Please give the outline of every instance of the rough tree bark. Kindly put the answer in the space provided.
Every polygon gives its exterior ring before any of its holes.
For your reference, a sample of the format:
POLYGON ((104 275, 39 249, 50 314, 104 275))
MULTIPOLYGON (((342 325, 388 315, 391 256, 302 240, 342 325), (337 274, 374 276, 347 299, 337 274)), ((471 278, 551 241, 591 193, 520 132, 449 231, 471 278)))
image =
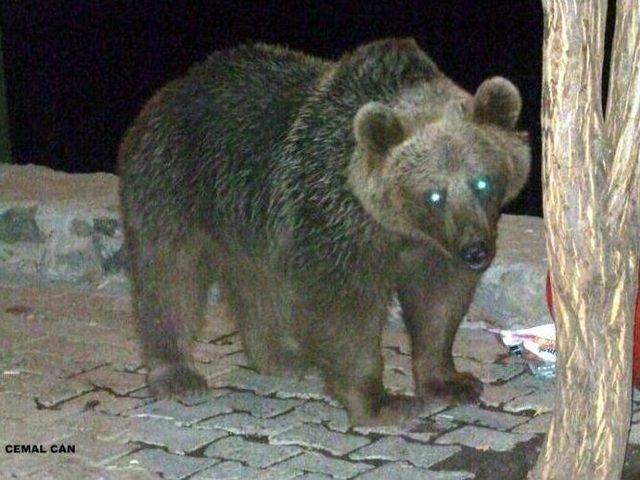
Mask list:
POLYGON ((602 109, 602 74, 607 0, 542 0, 545 24, 542 109, 544 214, 547 236, 547 247, 554 290, 554 307, 559 355, 554 414, 544 448, 529 478, 536 479, 618 479, 621 475, 630 420, 632 340, 638 259, 638 213, 640 154, 640 0, 618 0, 606 114, 602 109))

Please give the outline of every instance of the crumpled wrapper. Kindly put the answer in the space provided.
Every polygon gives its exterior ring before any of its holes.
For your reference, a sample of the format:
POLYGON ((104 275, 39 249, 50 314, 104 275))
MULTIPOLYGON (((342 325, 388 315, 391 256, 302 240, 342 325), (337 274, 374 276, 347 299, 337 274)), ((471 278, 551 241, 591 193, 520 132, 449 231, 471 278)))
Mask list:
POLYGON ((557 359, 556 336, 555 325, 551 323, 526 329, 514 330, 505 330, 489 328, 488 331, 500 336, 503 343, 508 347, 510 351, 528 357, 532 356, 543 362, 551 363, 555 363, 557 359))

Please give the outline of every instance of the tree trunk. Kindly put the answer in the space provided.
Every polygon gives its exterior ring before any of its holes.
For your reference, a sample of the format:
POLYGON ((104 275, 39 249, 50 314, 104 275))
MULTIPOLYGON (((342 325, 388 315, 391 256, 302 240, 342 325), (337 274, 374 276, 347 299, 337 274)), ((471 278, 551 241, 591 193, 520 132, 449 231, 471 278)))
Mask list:
POLYGON ((621 475, 630 420, 632 343, 638 258, 638 216, 640 148, 640 0, 618 0, 606 116, 602 110, 602 74, 607 0, 542 0, 545 25, 542 106, 544 215, 547 234, 547 248, 554 291, 554 310, 559 355, 554 413, 544 448, 529 478, 536 479, 618 479, 621 475))

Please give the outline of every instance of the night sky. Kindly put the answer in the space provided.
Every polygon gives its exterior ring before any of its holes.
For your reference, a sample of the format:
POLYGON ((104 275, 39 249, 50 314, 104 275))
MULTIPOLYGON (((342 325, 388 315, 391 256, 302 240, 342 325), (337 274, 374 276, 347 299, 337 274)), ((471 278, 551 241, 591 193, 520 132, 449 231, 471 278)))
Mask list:
POLYGON ((362 43, 385 36, 413 36, 444 71, 461 86, 472 91, 488 76, 503 75, 520 87, 524 104, 521 127, 531 133, 534 158, 531 181, 517 200, 506 211, 541 215, 540 170, 540 127, 539 122, 542 33, 542 12, 539 1, 488 0, 448 1, 282 1, 78 1, 49 1, 7 0, 0 3, 0 16, 14 162, 36 163, 71 172, 114 171, 116 150, 122 135, 149 95, 169 80, 183 74, 191 63, 203 60, 210 52, 249 40, 282 44, 332 59, 362 43))

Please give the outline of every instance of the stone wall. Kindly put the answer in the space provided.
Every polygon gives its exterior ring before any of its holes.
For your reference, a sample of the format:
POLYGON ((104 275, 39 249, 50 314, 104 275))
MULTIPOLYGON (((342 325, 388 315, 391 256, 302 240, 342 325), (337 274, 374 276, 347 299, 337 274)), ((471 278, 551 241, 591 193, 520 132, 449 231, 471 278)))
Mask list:
MULTIPOLYGON (((111 174, 68 174, 37 166, 0 165, 0 278, 11 281, 59 281, 70 282, 80 287, 100 289, 117 293, 124 293, 128 290, 121 247, 123 234, 118 212, 117 177, 111 174)), ((497 255, 493 265, 484 275, 469 316, 473 320, 481 320, 504 327, 536 325, 550 321, 544 300, 544 282, 546 270, 546 256, 542 220, 534 217, 504 215, 501 219, 497 255)))

